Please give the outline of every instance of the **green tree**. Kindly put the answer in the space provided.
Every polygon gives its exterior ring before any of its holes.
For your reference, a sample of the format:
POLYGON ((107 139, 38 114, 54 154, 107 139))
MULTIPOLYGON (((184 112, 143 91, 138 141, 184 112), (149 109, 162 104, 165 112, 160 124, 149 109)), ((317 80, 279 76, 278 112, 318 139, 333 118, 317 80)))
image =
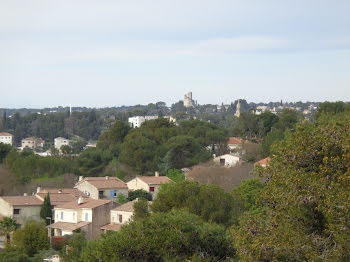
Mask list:
POLYGON ((315 114, 315 118, 317 119, 323 114, 328 114, 333 115, 344 112, 346 107, 345 103, 341 101, 334 102, 330 102, 326 101, 327 102, 320 103, 315 114))
POLYGON ((76 159, 77 167, 75 173, 79 175, 90 176, 96 176, 102 174, 104 169, 113 158, 113 156, 111 152, 107 150, 106 151, 96 148, 88 148, 76 159))
POLYGON ((0 163, 4 162, 3 161, 12 149, 12 146, 8 144, 0 143, 0 163))
POLYGON ((5 252, 1 252, 0 255, 0 262, 32 262, 32 260, 25 254, 21 252, 15 251, 7 251, 5 252))
POLYGON ((144 198, 148 200, 148 201, 152 201, 152 194, 148 192, 141 189, 140 189, 133 191, 129 192, 128 199, 130 201, 132 201, 138 198, 144 198))
POLYGON ((168 171, 166 176, 173 181, 177 183, 184 181, 185 181, 185 177, 184 173, 183 173, 176 169, 172 169, 168 170, 168 171))
POLYGON ((60 149, 63 155, 67 156, 71 154, 72 153, 72 149, 71 146, 67 145, 62 145, 60 149))
POLYGON ((9 217, 3 217, 0 221, 0 235, 5 236, 5 240, 9 245, 10 241, 10 234, 16 230, 18 227, 19 229, 19 224, 17 224, 16 220, 13 219, 9 217))
POLYGON ((185 261, 189 260, 194 261, 195 257, 200 257, 202 261, 219 261, 229 257, 234 257, 235 251, 226 236, 224 227, 216 224, 212 224, 204 222, 197 216, 181 210, 174 210, 165 214, 153 214, 148 218, 134 221, 122 227, 119 232, 102 235, 98 240, 89 242, 86 249, 85 248, 80 259, 87 262, 100 260, 105 261, 175 261, 185 261))
POLYGON ((49 240, 46 228, 38 222, 33 221, 26 223, 24 227, 16 230, 13 235, 13 239, 11 247, 25 253, 30 257, 32 257, 40 251, 45 250, 49 248, 49 240))
POLYGON ((265 184, 258 179, 256 178, 249 178, 251 179, 246 179, 241 182, 240 186, 234 188, 232 191, 233 194, 240 197, 242 199, 242 203, 245 209, 248 210, 253 210, 257 208, 258 208, 257 201, 260 196, 265 188, 265 184))
POLYGON ((52 215, 53 206, 51 204, 50 198, 50 194, 48 193, 46 197, 45 195, 44 201, 42 205, 40 213, 40 217, 45 221, 46 225, 49 225, 50 222, 52 222, 52 215), (51 220, 47 219, 48 217, 51 218, 51 220))
POLYGON ((87 243, 86 237, 84 232, 79 232, 81 233, 74 233, 71 236, 67 237, 68 241, 68 245, 66 245, 60 254, 62 258, 63 258, 65 262, 85 262, 85 261, 81 259, 81 254, 84 248, 86 247, 87 243))
POLYGON ((295 132, 288 131, 284 140, 273 149, 273 157, 266 168, 258 167, 257 172, 267 179, 266 187, 261 196, 260 202, 264 207, 258 214, 251 212, 241 219, 240 226, 232 230, 233 240, 239 251, 241 260, 246 261, 347 261, 350 256, 349 240, 350 236, 350 218, 349 214, 350 206, 350 115, 345 113, 334 116, 324 116, 319 118, 317 122, 297 125, 295 132))
POLYGON ((279 141, 283 140, 284 136, 284 131, 277 129, 268 133, 264 138, 262 142, 262 153, 264 157, 270 156, 270 149, 273 144, 278 142, 279 141))
POLYGON ((138 200, 134 202, 134 212, 133 219, 136 220, 143 219, 149 217, 150 215, 149 209, 148 200, 144 198, 139 198, 138 200))

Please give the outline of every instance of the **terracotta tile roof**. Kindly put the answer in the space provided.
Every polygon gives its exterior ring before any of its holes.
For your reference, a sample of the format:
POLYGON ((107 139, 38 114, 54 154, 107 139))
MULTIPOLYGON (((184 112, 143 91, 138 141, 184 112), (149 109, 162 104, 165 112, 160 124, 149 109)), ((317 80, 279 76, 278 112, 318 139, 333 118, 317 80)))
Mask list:
POLYGON ((266 166, 267 164, 271 159, 272 158, 269 157, 265 158, 261 160, 256 162, 255 165, 259 165, 266 166))
POLYGON ((149 185, 160 185, 160 184, 172 182, 172 180, 165 176, 157 176, 159 177, 153 176, 138 176, 139 180, 140 179, 149 185))
POLYGON ((135 200, 133 201, 131 201, 121 205, 111 210, 112 211, 117 211, 130 212, 134 212, 134 206, 135 200))
POLYGON ((108 224, 106 225, 102 227, 101 226, 101 230, 106 230, 115 231, 119 231, 123 225, 121 224, 108 224))
POLYGON ((43 201, 41 201, 38 197, 34 196, 2 196, 1 198, 8 203, 13 206, 38 206, 42 205, 43 201))
POLYGON ((116 177, 87 177, 85 178, 84 178, 76 184, 76 186, 86 181, 92 185, 99 189, 107 189, 124 188, 128 188, 125 182, 124 182, 116 177))
POLYGON ((63 230, 68 231, 73 231, 82 227, 83 227, 87 225, 92 223, 90 222, 88 222, 82 221, 77 223, 61 222, 56 222, 52 224, 47 226, 47 228, 54 228, 63 230))
POLYGON ((50 193, 50 195, 53 194, 58 194, 62 193, 65 194, 69 194, 73 195, 77 197, 81 196, 83 197, 87 197, 84 193, 79 190, 75 188, 45 188, 41 190, 40 193, 50 193))
MULTIPOLYGON (((78 199, 79 198, 71 194, 63 193, 50 193, 50 198, 51 204, 55 206, 60 205, 61 205, 68 202, 77 201, 78 199)), ((37 193, 36 196, 40 198, 43 202, 44 200, 44 199, 47 195, 47 193, 37 193)))
POLYGON ((230 137, 227 143, 229 145, 240 145, 244 143, 243 139, 242 139, 238 137, 230 137))
POLYGON ((77 200, 60 205, 56 206, 55 208, 69 209, 88 208, 96 208, 96 207, 104 205, 108 203, 109 203, 113 202, 109 200, 98 200, 89 198, 85 198, 83 203, 80 204, 79 205, 77 200))
POLYGON ((0 136, 14 136, 12 134, 5 132, 0 132, 0 136))

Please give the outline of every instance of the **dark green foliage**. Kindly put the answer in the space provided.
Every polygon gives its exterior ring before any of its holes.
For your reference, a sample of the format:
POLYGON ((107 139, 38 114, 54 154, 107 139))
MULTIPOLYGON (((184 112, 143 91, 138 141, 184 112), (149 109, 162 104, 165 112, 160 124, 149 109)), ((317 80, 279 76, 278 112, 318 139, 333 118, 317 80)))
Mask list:
POLYGON ((102 174, 104 169, 113 158, 113 156, 111 152, 107 150, 108 151, 104 151, 100 149, 96 148, 87 148, 76 160, 76 164, 77 168, 74 172, 78 175, 91 176, 97 176, 100 174, 102 174))
POLYGON ((48 193, 46 197, 45 196, 44 201, 42 205, 40 213, 40 217, 45 221, 46 225, 48 225, 53 222, 52 219, 52 214, 53 206, 51 204, 50 198, 50 194, 48 193), (49 219, 46 218, 49 217, 51 218, 51 222, 49 219))
POLYGON ((13 239, 12 243, 9 248, 17 250, 26 254, 30 257, 32 257, 40 251, 45 250, 49 248, 49 240, 46 228, 38 222, 33 221, 26 223, 24 227, 16 230, 13 235, 13 239))
POLYGON ((263 157, 266 157, 270 155, 271 147, 273 144, 278 142, 279 141, 283 140, 284 136, 284 131, 276 129, 268 133, 264 138, 262 144, 262 151, 263 157))
POLYGON ((5 240, 9 245, 10 241, 10 234, 16 230, 20 226, 13 218, 9 217, 3 217, 0 221, 0 234, 1 236, 5 236, 5 240))
POLYGON ((171 169, 167 172, 166 176, 173 181, 177 183, 185 181, 185 177, 184 173, 183 173, 176 169, 171 169))
POLYGON ((84 231, 79 233, 75 233, 74 232, 72 236, 67 236, 68 244, 67 246, 65 246, 60 254, 64 261, 67 262, 84 262, 86 261, 81 259, 81 254, 84 248, 86 247, 87 243, 84 231), (68 250, 65 249, 68 245, 68 250))
POLYGON ((0 255, 0 262, 34 262, 26 254, 19 251, 11 251, 9 252, 1 252, 0 255))
POLYGON ((103 235, 96 241, 89 242, 87 247, 82 254, 81 259, 86 262, 102 260, 107 262, 110 261, 166 261, 181 261, 192 260, 193 257, 199 257, 203 260, 219 261, 229 257, 233 257, 235 252, 226 236, 224 227, 219 225, 204 222, 197 216, 181 210, 174 210, 165 214, 153 214, 148 218, 132 222, 124 227, 118 232, 103 235))
POLYGON ((100 149, 105 150, 109 150, 116 157, 118 157, 120 153, 121 149, 121 145, 123 142, 125 137, 128 133, 130 130, 130 128, 128 124, 124 122, 118 121, 116 121, 111 128, 103 133, 99 138, 97 146, 100 149))
POLYGON ((4 162, 3 161, 12 149, 12 146, 8 144, 0 143, 0 163, 4 162))
POLYGON ((330 102, 326 101, 327 102, 320 103, 315 114, 315 118, 317 119, 323 114, 328 114, 333 115, 344 112, 346 107, 345 103, 341 101, 334 102, 330 102))
POLYGON ((184 182, 162 185, 159 190, 157 197, 153 202, 151 208, 153 212, 161 212, 163 213, 168 212, 174 208, 186 208, 189 212, 197 215, 206 221, 218 223, 226 225, 230 225, 237 222, 238 217, 240 214, 240 208, 238 204, 231 194, 224 192, 222 188, 214 185, 200 185, 196 182, 192 182, 184 181, 184 182))
POLYGON ((133 191, 129 192, 128 199, 130 201, 132 201, 136 199, 137 198, 144 198, 148 200, 148 201, 152 201, 152 194, 141 189, 140 189, 133 191))
POLYGON ((265 184, 258 179, 254 178, 250 178, 252 179, 247 179, 242 181, 241 185, 233 189, 232 193, 233 193, 235 197, 238 196, 242 201, 243 207, 247 210, 254 210, 259 207, 258 206, 257 201, 263 191, 265 187, 265 184))
POLYGON ((148 200, 144 198, 141 198, 134 202, 134 211, 133 220, 137 221, 137 220, 146 218, 150 216, 148 200))
POLYGON ((6 158, 4 162, 5 164, 14 175, 16 182, 20 184, 24 184, 28 182, 32 179, 39 178, 47 175, 51 177, 54 177, 62 175, 66 173, 71 173, 73 170, 73 162, 69 159, 65 158, 43 157, 36 155, 30 151, 24 151, 21 153, 15 151, 11 151, 6 158))

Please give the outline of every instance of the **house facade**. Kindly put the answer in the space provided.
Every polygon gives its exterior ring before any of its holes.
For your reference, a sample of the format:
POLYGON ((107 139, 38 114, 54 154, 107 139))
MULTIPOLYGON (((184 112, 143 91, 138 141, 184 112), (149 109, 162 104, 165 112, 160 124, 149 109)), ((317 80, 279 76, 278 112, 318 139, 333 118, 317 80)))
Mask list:
POLYGON ((140 189, 141 189, 152 194, 152 199, 155 199, 157 195, 160 185, 163 184, 173 182, 172 180, 165 176, 159 176, 159 172, 156 172, 155 176, 138 176, 135 178, 126 183, 130 191, 134 191, 140 189))
POLYGON ((113 207, 112 201, 108 200, 98 200, 89 198, 85 199, 83 197, 79 197, 78 201, 74 201, 60 205, 56 206, 54 209, 54 216, 55 222, 47 227, 50 228, 54 231, 54 236, 58 236, 71 235, 76 230, 80 230, 86 233, 87 239, 92 239, 98 236, 101 232, 101 227, 109 223, 110 221, 110 211, 113 207))
POLYGON ((69 143, 71 142, 67 139, 62 137, 58 137, 54 139, 54 145, 57 150, 60 150, 62 146, 67 145, 71 144, 69 143))
POLYGON ((0 143, 8 144, 12 146, 13 144, 13 135, 9 133, 5 132, 0 132, 0 143))
POLYGON ((35 196, 2 196, 0 199, 0 215, 10 217, 14 219, 20 224, 22 225, 28 221, 34 220, 36 221, 40 221, 40 213, 41 207, 43 202, 35 196))
POLYGON ((214 158, 213 160, 215 163, 225 167, 232 167, 236 165, 239 161, 240 160, 239 156, 231 154, 226 154, 214 158))
POLYGON ((136 128, 137 126, 137 128, 141 127, 142 123, 143 123, 148 120, 153 120, 158 118, 158 116, 135 116, 133 117, 129 117, 128 120, 129 124, 132 128, 136 128))
POLYGON ((87 178, 80 177, 78 182, 76 183, 75 188, 84 193, 88 196, 94 199, 105 199, 112 200, 117 199, 118 195, 121 194, 128 198, 128 187, 126 183, 116 177, 104 176, 106 177, 85 177, 87 178))
POLYGON ((31 137, 23 139, 22 138, 21 145, 22 149, 28 148, 31 149, 43 148, 45 141, 43 139, 35 137, 31 137))
POLYGON ((227 143, 228 148, 230 152, 236 152, 242 149, 243 145, 244 142, 242 138, 238 137, 230 137, 227 143))

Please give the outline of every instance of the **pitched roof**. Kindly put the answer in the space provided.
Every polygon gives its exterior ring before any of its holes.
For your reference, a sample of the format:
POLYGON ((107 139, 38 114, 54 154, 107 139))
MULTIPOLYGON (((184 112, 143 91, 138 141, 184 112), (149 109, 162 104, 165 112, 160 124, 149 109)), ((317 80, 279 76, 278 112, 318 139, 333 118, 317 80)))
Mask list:
POLYGON ((172 180, 165 176, 138 176, 137 178, 141 179, 143 181, 149 185, 160 185, 160 184, 172 182, 172 180))
POLYGON ((76 186, 86 181, 95 187, 99 189, 107 189, 124 188, 128 188, 125 182, 116 177, 87 177, 85 178, 84 178, 80 181, 76 183, 76 186))
POLYGON ((39 197, 33 196, 2 196, 1 198, 8 203, 13 206, 38 206, 42 205, 43 201, 38 198, 39 197))
POLYGON ((80 228, 85 226, 89 224, 91 224, 91 222, 88 222, 82 221, 77 223, 61 222, 56 222, 47 226, 47 228, 54 228, 63 230, 68 231, 73 231, 80 228))
POLYGON ((0 132, 0 136, 14 136, 12 134, 5 132, 0 132))
POLYGON ((104 205, 112 202, 109 200, 100 200, 88 198, 86 199, 84 199, 83 203, 80 204, 79 205, 77 200, 60 205, 56 206, 56 208, 69 209, 88 208, 96 208, 96 207, 104 205))
POLYGON ((244 140, 238 137, 230 137, 227 143, 229 145, 239 145, 243 144, 244 141, 242 141, 244 140))
POLYGON ((102 227, 100 228, 103 230, 119 231, 123 225, 121 224, 108 224, 102 227))
MULTIPOLYGON (((55 206, 64 204, 68 202, 77 201, 78 199, 79 198, 71 194, 63 193, 50 193, 50 199, 51 205, 55 206)), ((47 195, 47 193, 37 193, 36 196, 40 198, 40 199, 44 201, 44 199, 47 195)))
POLYGON ((135 200, 133 201, 131 201, 121 205, 111 210, 112 211, 117 211, 130 212, 134 212, 134 206, 135 200))
POLYGON ((65 194, 69 194, 73 195, 77 197, 81 196, 83 197, 87 197, 84 193, 79 190, 75 188, 45 188, 41 190, 40 193, 50 193, 50 197, 52 193, 53 194, 61 194, 61 193, 65 194))
POLYGON ((263 165, 261 166, 265 165, 266 167, 267 163, 272 159, 270 157, 266 157, 268 158, 265 158, 261 160, 256 162, 255 165, 263 165))

